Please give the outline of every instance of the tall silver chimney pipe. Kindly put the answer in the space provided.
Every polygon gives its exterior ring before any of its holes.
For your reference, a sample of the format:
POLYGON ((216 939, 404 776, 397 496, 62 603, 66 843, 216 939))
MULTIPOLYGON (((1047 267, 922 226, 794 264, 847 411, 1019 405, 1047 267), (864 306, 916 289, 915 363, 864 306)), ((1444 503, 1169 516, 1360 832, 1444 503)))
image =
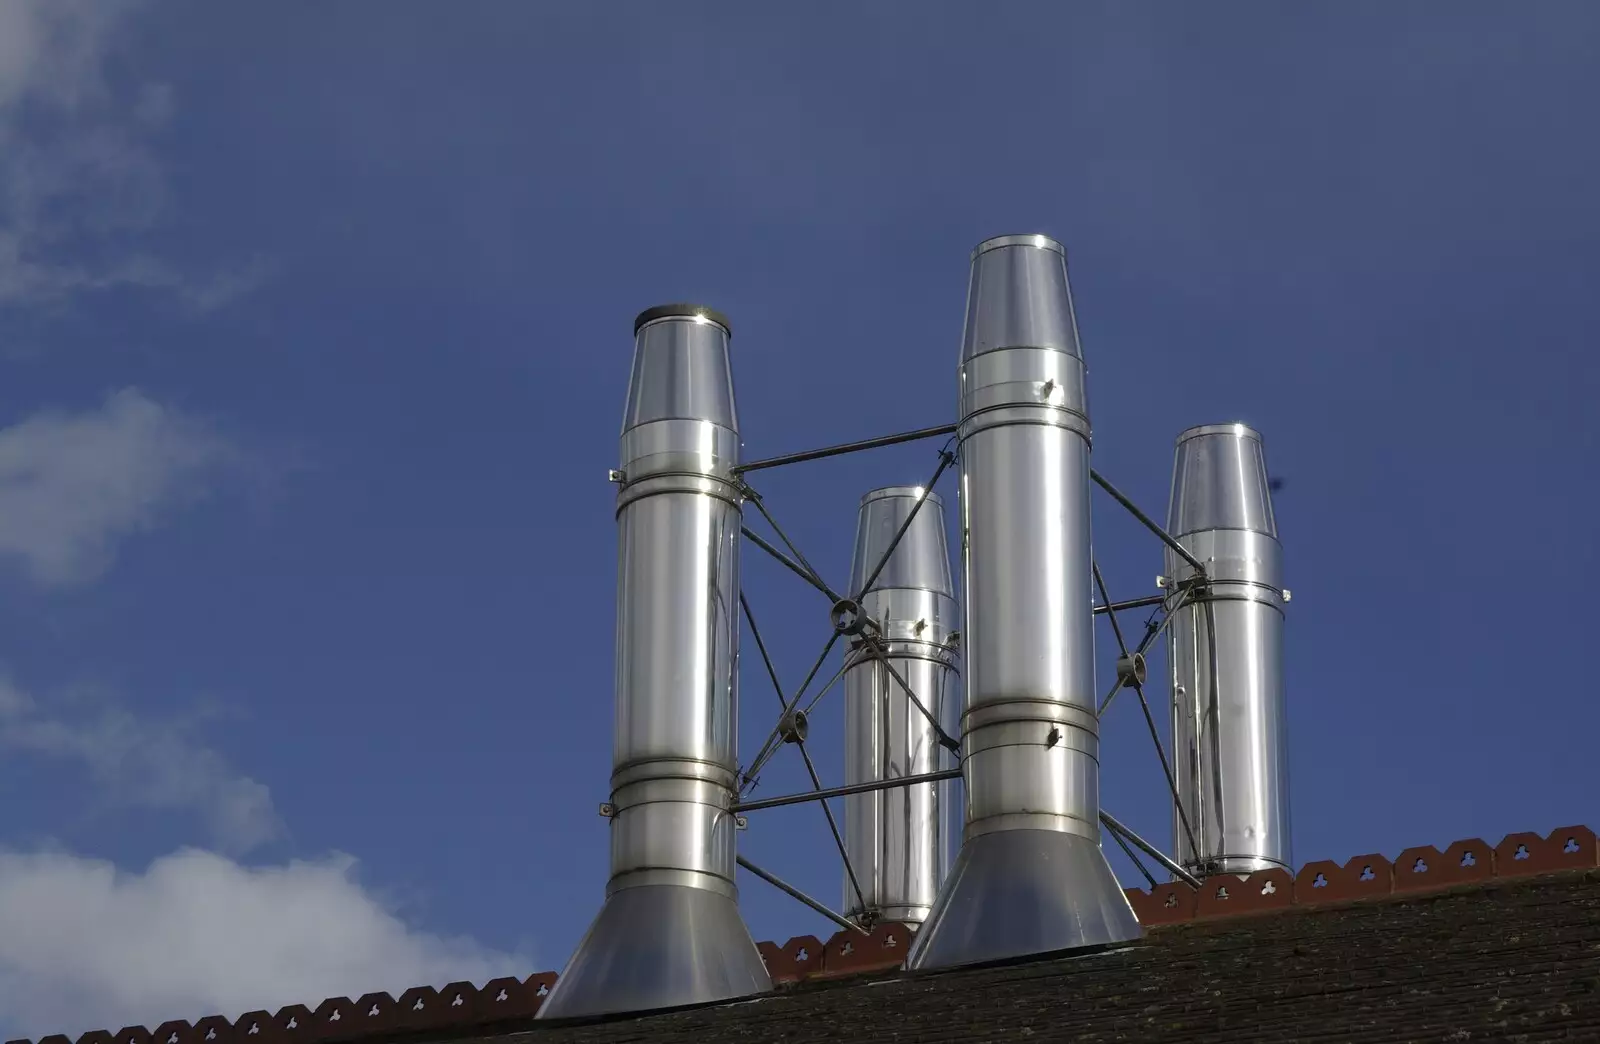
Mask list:
MULTIPOLYGON (((870 590, 861 599, 862 612, 881 627, 882 654, 941 726, 958 698, 955 644, 957 616, 941 498, 919 487, 900 486, 877 489, 862 497, 849 588, 859 592, 915 508, 917 512, 870 590)), ((846 797, 845 845, 855 877, 844 880, 844 915, 864 924, 893 919, 915 925, 925 920, 948 868, 944 797, 951 789, 947 783, 923 783, 846 797)), ((938 730, 914 704, 880 657, 858 638, 849 652, 845 676, 845 781, 847 785, 932 772, 952 766, 954 760, 940 744, 938 730)))
MULTIPOLYGON (((1281 554, 1260 434, 1237 423, 1194 427, 1182 433, 1177 440, 1168 523, 1169 532, 1206 567, 1212 581, 1197 601, 1179 610, 1169 628, 1169 662, 1172 668, 1174 768, 1179 797, 1173 813, 1176 860, 1194 873, 1248 873, 1262 868, 1291 868, 1290 821, 1282 648, 1283 605, 1289 595, 1282 587, 1281 554), (1188 843, 1191 828, 1199 851, 1188 843)), ((1167 575, 1181 581, 1194 571, 1170 549, 1166 556, 1167 575)))
POLYGON ((648 309, 635 320, 635 353, 622 435, 617 509, 619 550, 613 775, 610 804, 611 872, 602 909, 539 1012, 541 1019, 646 1010, 720 1000, 771 990, 771 980, 735 903, 735 818, 727 811, 736 794, 737 674, 741 500, 729 469, 737 464, 740 443, 728 350, 730 324, 714 311, 688 304, 648 309))
POLYGON ((1100 847, 1090 524, 1090 436, 1084 376, 1063 246, 1045 236, 1023 235, 985 240, 973 253, 960 372, 960 445, 965 595, 964 658, 966 693, 962 740, 967 819, 960 854, 907 959, 910 968, 938 968, 1125 941, 1140 936, 1140 927, 1100 847))

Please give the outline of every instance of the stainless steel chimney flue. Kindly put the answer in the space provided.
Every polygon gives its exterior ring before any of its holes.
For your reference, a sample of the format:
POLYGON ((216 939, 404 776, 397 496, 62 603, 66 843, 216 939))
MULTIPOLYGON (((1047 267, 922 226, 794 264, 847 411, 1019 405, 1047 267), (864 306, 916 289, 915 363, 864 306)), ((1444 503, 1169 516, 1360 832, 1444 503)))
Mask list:
MULTIPOLYGON (((1291 865, 1290 826, 1282 648, 1283 604, 1281 557, 1261 436, 1243 423, 1198 426, 1181 433, 1177 443, 1167 530, 1206 567, 1210 581, 1193 602, 1177 610, 1168 632, 1169 661, 1172 667, 1174 766, 1179 798, 1174 810, 1174 848, 1178 862, 1193 873, 1243 873, 1291 865), (1188 842, 1192 829, 1198 850, 1188 842)), ((1166 556, 1166 574, 1181 582, 1195 571, 1170 549, 1166 556)))
MULTIPOLYGON (((899 486, 874 490, 863 497, 858 514, 850 590, 859 593, 913 510, 917 512, 879 575, 861 599, 862 612, 881 628, 879 651, 858 638, 849 652, 845 676, 845 781, 847 785, 932 772, 954 766, 954 760, 939 742, 939 731, 913 704, 899 683, 902 679, 941 726, 953 730, 946 717, 958 699, 955 642, 958 623, 941 498, 920 487, 899 486), (885 658, 900 680, 884 665, 885 658)), ((855 795, 846 798, 846 848, 855 880, 845 875, 844 914, 862 923, 890 920, 918 925, 926 918, 948 866, 945 806, 952 783, 925 783, 855 795)))
POLYGON ((729 323, 709 308, 670 304, 643 312, 635 322, 635 353, 622 435, 617 510, 619 549, 613 774, 610 803, 611 871, 604 905, 539 1012, 541 1019, 648 1010, 734 998, 772 989, 770 977, 737 908, 735 821, 729 810, 737 789, 737 671, 741 499, 730 470, 738 462, 739 436, 728 349, 729 323))
POLYGON ((973 253, 960 372, 961 506, 965 581, 963 763, 967 815, 961 852, 907 959, 909 968, 947 967, 1134 940, 1140 927, 1100 847, 1090 521, 1090 435, 1083 365, 1062 246, 1046 236, 1022 235, 985 240, 973 253))

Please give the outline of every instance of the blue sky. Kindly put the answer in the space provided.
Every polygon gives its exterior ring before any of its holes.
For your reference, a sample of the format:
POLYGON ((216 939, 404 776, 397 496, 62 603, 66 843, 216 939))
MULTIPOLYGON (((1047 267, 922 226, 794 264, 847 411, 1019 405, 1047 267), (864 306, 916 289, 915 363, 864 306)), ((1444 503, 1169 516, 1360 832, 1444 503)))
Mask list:
MULTIPOLYGON (((1295 856, 1302 861, 1600 820, 1589 761, 1600 714, 1575 666, 1590 637, 1596 328, 1600 227, 1592 104, 1600 94, 1600 10, 1578 3, 857 4, 206 3, 8 0, 0 5, 0 1033, 39 1035, 560 967, 598 906, 605 877, 615 553, 611 485, 635 312, 666 300, 700 300, 730 314, 746 454, 757 456, 951 421, 968 250, 990 234, 1041 230, 1067 243, 1089 369, 1097 467, 1154 513, 1164 512, 1173 436, 1191 424, 1242 418, 1265 432, 1294 599, 1288 633, 1295 856)), ((859 494, 931 473, 936 445, 921 444, 761 475, 769 506, 819 568, 843 578, 859 494)), ((1166 792, 1135 702, 1119 698, 1103 729, 1104 806, 1165 844, 1166 792)), ((794 683, 826 636, 825 604, 751 548, 745 579, 781 673, 794 683)), ((755 814, 743 851, 828 902, 839 901, 839 864, 815 806, 755 814)), ((1099 500, 1095 546, 1115 598, 1150 594, 1160 549, 1110 502, 1099 500)), ((742 900, 757 939, 828 931, 825 921, 750 879, 742 900)), ((744 662, 743 748, 759 746, 776 705, 751 646, 744 662)), ((840 702, 829 696, 812 731, 823 778, 839 780, 840 702)), ((789 751, 762 780, 764 794, 801 786, 789 751)))

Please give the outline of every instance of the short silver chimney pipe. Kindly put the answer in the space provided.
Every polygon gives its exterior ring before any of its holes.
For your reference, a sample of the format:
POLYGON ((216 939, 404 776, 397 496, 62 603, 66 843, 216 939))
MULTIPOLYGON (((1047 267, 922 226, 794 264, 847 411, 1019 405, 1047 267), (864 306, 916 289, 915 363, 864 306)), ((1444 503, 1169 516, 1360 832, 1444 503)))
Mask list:
MULTIPOLYGON (((891 556, 861 599, 861 611, 880 628, 875 636, 854 639, 845 673, 845 784, 852 785, 954 768, 955 758, 940 745, 939 731, 959 700, 956 645, 958 621, 941 498, 921 487, 900 486, 875 489, 861 498, 849 590, 859 591, 893 545, 891 556), (909 699, 901 682, 914 693, 933 721, 909 699), (909 516, 911 524, 894 544, 909 516)), ((844 915, 864 925, 886 920, 918 925, 926 918, 948 868, 945 798, 954 789, 949 782, 930 782, 854 795, 845 802, 845 844, 854 879, 847 873, 844 884, 844 915)))
MULTIPOLYGON (((1195 875, 1292 867, 1282 637, 1286 592, 1282 587, 1281 555, 1261 435, 1242 423, 1190 427, 1177 440, 1167 530, 1205 566, 1210 579, 1174 616, 1168 631, 1169 661, 1172 667, 1174 772, 1178 791, 1174 814, 1174 849, 1178 862, 1195 875)), ((1166 555, 1166 574, 1179 584, 1191 578, 1195 570, 1170 549, 1166 555)))

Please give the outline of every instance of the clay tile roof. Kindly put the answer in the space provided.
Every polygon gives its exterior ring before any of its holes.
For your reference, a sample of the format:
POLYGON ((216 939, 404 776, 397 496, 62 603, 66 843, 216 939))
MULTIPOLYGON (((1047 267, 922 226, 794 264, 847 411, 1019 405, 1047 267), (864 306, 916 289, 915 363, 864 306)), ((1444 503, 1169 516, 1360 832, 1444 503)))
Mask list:
MULTIPOLYGON (((1002 966, 912 974, 898 970, 909 935, 903 925, 881 925, 869 938, 841 933, 826 941, 809 936, 760 947, 780 990, 774 995, 678 1012, 563 1023, 532 1021, 556 973, 405 991, 397 1000, 385 993, 244 1015, 85 1034, 75 1044, 326 1044, 428 1041, 438 1044, 717 1044, 854 1040, 960 1044, 1013 1039, 1038 1044, 1115 1041, 1363 1041, 1600 1040, 1600 843, 1587 827, 1512 835, 1493 847, 1477 839, 1407 849, 1392 861, 1378 854, 1305 865, 1294 878, 1282 871, 1207 879, 1199 890, 1176 884, 1127 893, 1148 932, 1135 946, 1085 955, 1042 957, 1002 966)), ((37 1044, 74 1044, 62 1035, 37 1044)))

